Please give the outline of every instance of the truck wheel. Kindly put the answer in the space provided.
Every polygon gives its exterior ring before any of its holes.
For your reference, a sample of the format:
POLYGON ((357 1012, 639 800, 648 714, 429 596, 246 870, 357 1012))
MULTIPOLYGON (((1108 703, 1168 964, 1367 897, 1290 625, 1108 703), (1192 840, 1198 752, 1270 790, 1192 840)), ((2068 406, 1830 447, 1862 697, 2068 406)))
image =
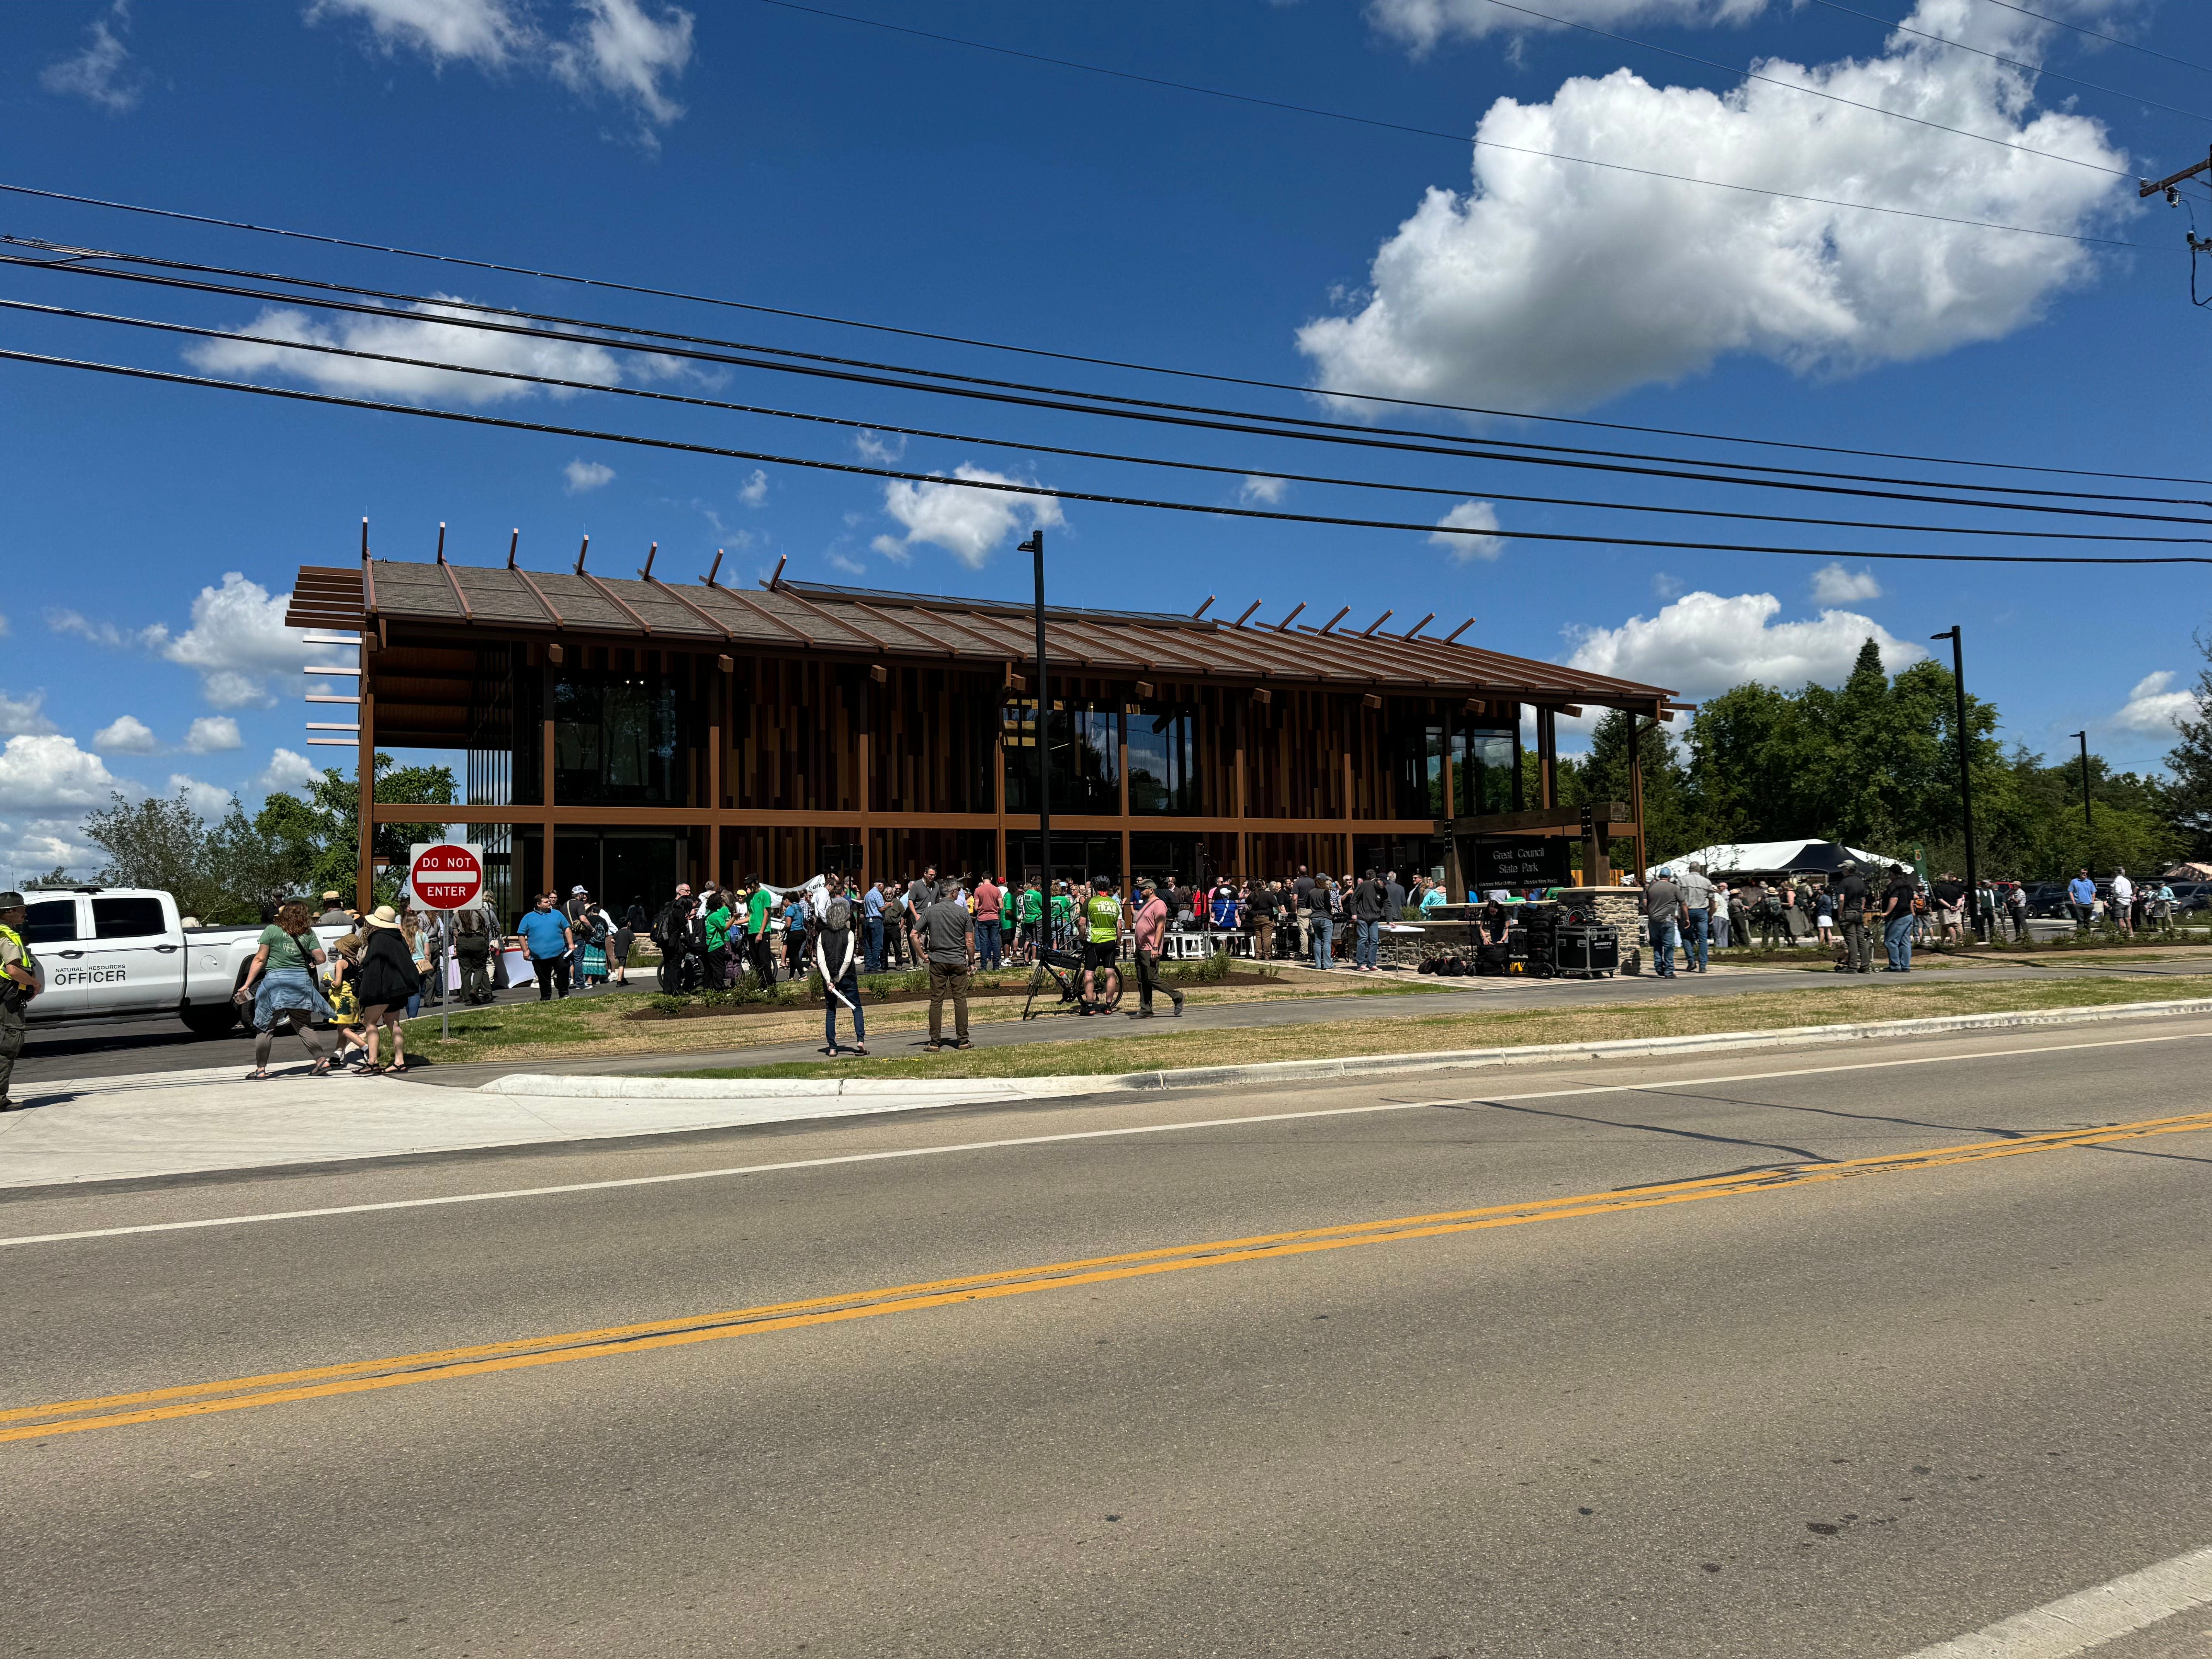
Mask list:
POLYGON ((225 1035, 236 1026, 239 1012, 235 1005, 225 1003, 210 1006, 192 1006, 181 1011, 181 1019, 190 1031, 199 1036, 214 1037, 225 1035))

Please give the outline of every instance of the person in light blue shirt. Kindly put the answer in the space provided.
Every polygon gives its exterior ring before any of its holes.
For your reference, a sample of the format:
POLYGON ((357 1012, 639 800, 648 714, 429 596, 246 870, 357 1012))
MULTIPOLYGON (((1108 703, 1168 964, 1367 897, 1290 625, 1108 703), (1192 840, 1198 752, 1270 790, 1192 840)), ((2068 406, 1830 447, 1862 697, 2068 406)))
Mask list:
POLYGON ((538 894, 532 909, 523 915, 517 930, 529 951, 538 978, 541 1000, 553 1000, 556 986, 559 996, 565 999, 569 991, 569 961, 574 941, 567 915, 552 907, 552 895, 538 894))
POLYGON ((884 903, 882 884, 871 884, 863 901, 865 945, 865 971, 875 973, 884 970, 884 903))
POLYGON ((2087 868, 2082 868, 2069 884, 2069 899, 2077 925, 2077 932, 2087 932, 2096 896, 2096 886, 2087 868))
POLYGON ((1446 889, 1442 882, 1432 882, 1426 886, 1419 901, 1419 908, 1425 919, 1448 902, 1446 889))

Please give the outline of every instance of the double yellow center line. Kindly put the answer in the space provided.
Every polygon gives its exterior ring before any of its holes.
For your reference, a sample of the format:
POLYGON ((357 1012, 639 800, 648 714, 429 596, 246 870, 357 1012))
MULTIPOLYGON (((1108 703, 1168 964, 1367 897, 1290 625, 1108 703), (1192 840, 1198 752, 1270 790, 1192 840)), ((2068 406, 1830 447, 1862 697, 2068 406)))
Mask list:
POLYGON ((1632 1188, 1164 1248, 640 1323, 0 1411, 0 1442, 29 1440, 644 1352, 1195 1269, 1777 1191, 1858 1177, 1910 1172, 2170 1133, 2212 1129, 2212 1111, 2184 1115, 2046 1133, 1952 1147, 1717 1176, 1632 1188))

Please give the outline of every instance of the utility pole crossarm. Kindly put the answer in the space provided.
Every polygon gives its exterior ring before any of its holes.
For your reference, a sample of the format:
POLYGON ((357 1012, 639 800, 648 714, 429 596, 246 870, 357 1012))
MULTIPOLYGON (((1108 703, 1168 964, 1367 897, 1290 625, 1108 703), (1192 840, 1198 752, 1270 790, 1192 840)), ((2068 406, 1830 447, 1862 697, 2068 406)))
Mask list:
POLYGON ((2212 155, 2206 160, 2156 181, 2139 180, 2139 199, 2148 198, 2160 192, 2172 189, 2183 182, 2212 170, 2212 155))

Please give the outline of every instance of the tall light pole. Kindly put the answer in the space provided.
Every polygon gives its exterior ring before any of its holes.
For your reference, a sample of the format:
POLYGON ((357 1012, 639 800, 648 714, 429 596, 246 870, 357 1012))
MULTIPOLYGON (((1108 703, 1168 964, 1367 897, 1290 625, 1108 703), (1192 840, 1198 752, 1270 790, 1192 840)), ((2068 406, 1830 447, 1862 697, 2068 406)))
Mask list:
POLYGON ((2091 775, 2085 730, 2073 734, 2080 742, 2080 769, 2086 834, 2094 835, 2094 829, 2091 799, 2091 775))
POLYGON ((1954 646, 1954 723, 1960 768, 1965 851, 1965 877, 1977 939, 1983 938, 1972 816, 1967 706, 1963 681, 1962 633, 1959 625, 1929 637, 1933 640, 1949 639, 1954 646))
POLYGON ((1038 773, 1042 948, 1050 951, 1053 935, 1053 889, 1049 818, 1048 694, 1044 602, 1045 584, 1044 538, 1041 526, 1016 550, 1030 552, 1034 557, 1035 592, 1034 611, 1036 672, 1035 734, 1038 755, 1038 773))

